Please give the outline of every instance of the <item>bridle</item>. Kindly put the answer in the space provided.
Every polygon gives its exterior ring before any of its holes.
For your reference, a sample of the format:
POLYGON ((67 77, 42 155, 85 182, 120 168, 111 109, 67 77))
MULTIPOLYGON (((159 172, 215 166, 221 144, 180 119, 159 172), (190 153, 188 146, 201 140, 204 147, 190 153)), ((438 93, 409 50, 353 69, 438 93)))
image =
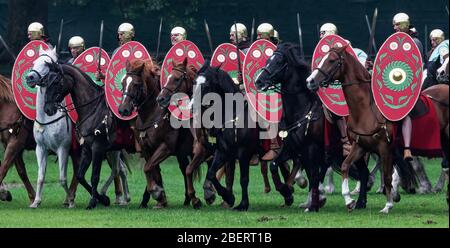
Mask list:
MULTIPOLYGON (((39 80, 37 84, 37 85, 42 86, 43 86, 42 81, 46 76, 48 76, 49 73, 46 73, 48 74, 43 76, 36 70, 33 69, 29 72, 33 72, 38 76, 39 80)), ((53 58, 46 54, 42 54, 38 57, 40 58, 41 57, 46 57, 50 58, 51 62, 54 64, 58 64, 60 66, 58 63, 53 60, 53 58)), ((46 61, 43 62, 47 63, 46 61)))
POLYGON ((344 57, 343 55, 334 50, 329 51, 337 54, 339 60, 337 61, 339 62, 334 65, 329 73, 326 72, 322 69, 317 67, 312 71, 317 70, 322 74, 326 77, 325 78, 320 84, 320 87, 327 87, 330 85, 344 85, 340 82, 331 82, 334 77, 338 71, 342 68, 344 57))
POLYGON ((182 82, 187 79, 187 71, 185 70, 183 70, 176 68, 171 69, 179 72, 182 73, 182 76, 178 79, 175 80, 175 88, 176 89, 172 90, 165 86, 161 89, 169 91, 169 94, 167 95, 169 98, 176 93, 178 93, 179 89, 180 89, 181 85, 182 82))

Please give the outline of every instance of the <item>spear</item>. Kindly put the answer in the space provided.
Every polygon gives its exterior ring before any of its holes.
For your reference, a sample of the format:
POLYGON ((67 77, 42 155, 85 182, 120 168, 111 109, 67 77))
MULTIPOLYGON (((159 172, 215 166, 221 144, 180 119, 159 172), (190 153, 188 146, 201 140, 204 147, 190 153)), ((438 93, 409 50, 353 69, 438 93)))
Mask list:
POLYGON ((58 38, 57 49, 57 53, 59 54, 61 50, 61 44, 62 34, 64 22, 64 19, 61 19, 60 26, 60 28, 58 38))
POLYGON ((104 22, 102 19, 100 29, 99 47, 98 64, 97 68, 98 72, 101 72, 101 62, 102 50, 103 34, 104 26, 104 22))
MULTIPOLYGON (((367 17, 367 13, 365 16, 367 27, 369 32, 369 36, 370 35, 372 31, 371 32, 371 28, 368 16, 367 17)), ((377 45, 376 47, 375 39, 372 40, 372 45, 375 52, 376 54, 377 50, 377 45)))
MULTIPOLYGON (((370 56, 371 52, 371 49, 372 43, 374 39, 376 25, 376 21, 378 12, 377 8, 375 8, 374 13, 372 19, 371 33, 370 34, 369 43, 367 51, 368 56, 370 56)), ((376 53, 377 51, 375 50, 374 52, 376 53)))
POLYGON ((428 28, 426 24, 425 23, 424 34, 425 48, 425 52, 428 52, 428 28))
POLYGON ((0 36, 0 40, 6 50, 11 56, 14 60, 15 62, 16 58, 16 57, 5 41, 1 35, 0 36))
POLYGON ((298 12, 297 14, 297 23, 299 36, 299 40, 301 55, 302 60, 304 60, 304 58, 305 60, 303 47, 302 34, 300 20, 300 16, 298 12))
POLYGON ((253 16, 252 21, 252 27, 251 31, 250 44, 254 43, 253 42, 254 35, 255 23, 255 19, 253 16))
POLYGON ((206 19, 204 19, 205 32, 206 32, 207 37, 209 45, 211 52, 211 57, 213 53, 214 52, 213 50, 213 46, 211 37, 208 25, 206 21, 206 19))
POLYGON ((234 21, 235 32, 236 42, 237 61, 238 65, 238 79, 240 84, 242 83, 239 79, 243 77, 239 77, 239 74, 240 76, 242 72, 241 69, 241 64, 240 55, 240 51, 237 44, 238 44, 239 39, 238 38, 238 31, 236 21, 234 21))
POLYGON ((161 38, 162 26, 163 19, 161 16, 160 23, 158 37, 157 49, 156 54, 156 60, 158 60, 159 53, 160 43, 161 38))

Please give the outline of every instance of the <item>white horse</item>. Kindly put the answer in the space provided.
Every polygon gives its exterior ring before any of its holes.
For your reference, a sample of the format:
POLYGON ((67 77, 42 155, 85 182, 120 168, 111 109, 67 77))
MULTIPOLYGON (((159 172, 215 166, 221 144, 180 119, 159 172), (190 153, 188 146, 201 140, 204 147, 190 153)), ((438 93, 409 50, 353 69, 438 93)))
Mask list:
MULTIPOLYGON (((71 146, 73 125, 69 117, 65 112, 61 111, 52 116, 48 116, 44 111, 46 87, 42 85, 37 87, 36 108, 36 119, 34 124, 33 133, 37 144, 36 153, 39 168, 38 173, 37 188, 35 200, 30 206, 32 208, 37 208, 41 202, 42 192, 47 164, 48 151, 54 152, 58 157, 60 176, 60 182, 66 193, 66 198, 65 203, 67 203, 69 208, 73 208, 74 204, 75 192, 70 193, 67 184, 67 167, 68 157, 71 146)), ((115 151, 107 154, 107 161, 112 169, 112 173, 102 189, 100 193, 104 195, 115 177, 120 176, 124 193, 124 199, 116 194, 116 204, 125 205, 131 200, 127 182, 127 170, 125 164, 120 158, 120 151, 115 151)), ((48 63, 56 62, 58 58, 55 49, 39 50, 39 58, 34 61, 32 70, 27 77, 27 83, 33 87, 45 77, 49 72, 48 63)))

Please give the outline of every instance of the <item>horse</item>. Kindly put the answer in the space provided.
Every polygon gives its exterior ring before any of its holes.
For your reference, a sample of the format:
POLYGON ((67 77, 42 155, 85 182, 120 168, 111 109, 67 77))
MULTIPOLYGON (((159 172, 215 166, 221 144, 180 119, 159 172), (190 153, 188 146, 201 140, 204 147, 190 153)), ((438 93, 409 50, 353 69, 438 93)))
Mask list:
MULTIPOLYGON (((341 168, 343 180, 342 187, 342 192, 347 208, 350 209, 354 206, 354 201, 350 196, 348 185, 348 170, 353 163, 362 157, 368 152, 374 152, 380 156, 387 200, 385 206, 380 212, 387 214, 393 207, 393 198, 395 191, 395 186, 393 191, 393 185, 398 185, 399 178, 396 172, 394 175, 394 183, 392 178, 393 166, 393 152, 395 145, 393 142, 393 131, 395 123, 389 121, 383 116, 375 105, 370 88, 371 76, 367 70, 354 58, 345 50, 347 46, 337 48, 332 48, 317 67, 307 79, 307 86, 310 90, 315 91, 320 87, 329 85, 330 81, 339 80, 342 86, 346 101, 350 111, 350 115, 348 121, 348 131, 350 138, 354 141, 350 153, 344 161, 341 168)), ((441 138, 446 142, 442 142, 444 157, 448 157, 448 97, 446 101, 439 95, 434 95, 436 100, 443 103, 447 103, 447 113, 439 114, 439 118, 441 127, 441 138)), ((438 106, 439 110, 444 110, 438 106)))
MULTIPOLYGON (((222 118, 214 117, 214 121, 219 123, 211 127, 205 126, 206 123, 202 123, 202 128, 207 129, 209 135, 213 135, 216 140, 214 155, 212 163, 207 173, 207 180, 211 181, 218 193, 223 199, 228 206, 232 207, 236 201, 232 191, 222 186, 216 177, 216 172, 221 166, 229 161, 239 160, 240 174, 240 183, 242 190, 242 195, 241 202, 233 209, 239 211, 247 211, 249 206, 248 188, 249 178, 249 163, 252 155, 258 153, 258 146, 248 144, 258 144, 258 128, 250 126, 251 120, 249 116, 248 104, 246 102, 243 106, 236 105, 237 111, 232 111, 232 116, 227 116, 226 111, 226 104, 217 107, 222 109, 222 118), (227 120, 224 118, 232 118, 227 120)), ((196 88, 194 91, 194 96, 191 102, 191 106, 200 106, 201 113, 208 111, 211 106, 207 102, 202 100, 206 94, 213 93, 221 99, 225 99, 225 94, 233 94, 237 95, 242 94, 239 88, 227 73, 219 68, 211 67, 207 61, 200 69, 195 80, 196 88)), ((194 109, 194 116, 200 114, 194 109)), ((179 73, 178 77, 182 76, 183 73, 179 73)))
MULTIPOLYGON (((37 189, 36 196, 29 208, 37 208, 41 202, 42 192, 47 164, 48 151, 52 151, 57 155, 60 175, 59 176, 59 181, 66 193, 66 201, 70 209, 76 205, 74 204, 76 186, 70 191, 67 184, 67 166, 68 158, 72 143, 72 122, 67 113, 60 111, 52 117, 48 116, 44 111, 46 88, 45 86, 38 86, 32 81, 28 81, 30 87, 37 88, 36 103, 36 118, 34 122, 33 133, 36 143, 36 155, 39 169, 38 170, 37 189)), ((43 63, 39 61, 49 57, 53 62, 57 60, 56 54, 49 51, 40 50, 40 56, 35 62, 31 71, 38 71, 43 63)), ((76 172, 78 168, 78 164, 74 162, 73 167, 76 172)), ((72 183, 77 183, 76 178, 72 178, 72 183)))
MULTIPOLYGON (((194 209, 199 209, 203 203, 195 195, 195 189, 193 183, 193 172, 198 169, 202 162, 207 161, 210 169, 211 165, 211 160, 206 160, 214 154, 215 144, 213 140, 209 141, 208 138, 210 137, 206 129, 191 127, 190 130, 194 138, 193 151, 192 149, 193 157, 186 169, 187 189, 187 193, 194 209)), ((197 69, 191 65, 187 65, 187 58, 181 64, 174 64, 174 68, 170 74, 166 83, 156 99, 161 108, 168 109, 173 94, 182 93, 186 94, 192 98, 194 81, 197 75, 197 69)), ((235 159, 231 159, 227 162, 226 175, 226 187, 231 193, 234 179, 235 159)), ((205 199, 208 204, 212 204, 215 198, 214 189, 210 181, 206 180, 204 184, 205 199)), ((191 121, 190 124, 194 124, 191 121)))
POLYGON ((3 201, 12 201, 12 194, 4 188, 3 181, 6 176, 8 171, 13 163, 16 165, 16 170, 26 189, 30 202, 33 202, 35 198, 35 192, 29 180, 26 170, 25 164, 23 160, 23 152, 26 150, 33 150, 36 145, 32 133, 33 121, 29 120, 21 113, 16 104, 14 99, 11 85, 9 79, 1 75, 0 76, 0 139, 5 149, 3 160, 0 167, 0 199, 3 201))
MULTIPOLYGON (((36 63, 38 69, 30 72, 27 77, 27 83, 47 87, 45 98, 44 111, 47 115, 52 116, 57 112, 58 108, 62 108, 68 111, 67 107, 60 104, 65 96, 70 93, 74 102, 74 109, 78 111, 79 118, 75 126, 77 137, 81 146, 81 161, 78 169, 76 173, 76 177, 78 181, 92 196, 86 209, 91 209, 95 208, 98 202, 109 207, 110 201, 103 191, 104 187, 100 195, 97 189, 100 174, 101 163, 107 151, 115 151, 115 155, 110 156, 117 161, 109 161, 112 168, 112 173, 119 172, 121 178, 126 201, 130 201, 128 190, 128 186, 126 180, 126 176, 119 161, 120 156, 119 151, 124 146, 122 143, 114 144, 116 136, 115 127, 122 124, 114 118, 109 110, 103 97, 104 92, 103 88, 95 84, 92 79, 78 68, 74 66, 66 64, 58 64, 51 59, 51 56, 45 55, 41 55, 36 63), (91 162, 93 160, 93 170, 91 180, 92 186, 88 184, 84 176, 91 162), (93 100, 90 96, 94 96, 93 100)), ((115 177, 115 174, 111 174, 111 177, 115 177)), ((113 180, 108 180, 109 183, 113 180)))
POLYGON ((170 113, 165 109, 159 107, 156 100, 160 92, 160 68, 151 61, 137 59, 130 62, 128 60, 126 66, 127 75, 122 79, 123 99, 119 107, 119 113, 124 116, 129 116, 136 107, 138 114, 135 129, 135 136, 139 137, 138 141, 143 150, 143 156, 147 162, 144 167, 144 171, 147 181, 147 186, 140 207, 146 209, 150 194, 158 202, 156 208, 167 207, 167 201, 161 178, 159 164, 171 155, 175 155, 179 163, 179 167, 184 177, 185 189, 185 198, 184 205, 190 205, 190 198, 188 197, 186 167, 189 165, 189 158, 192 154, 193 140, 189 130, 172 128, 169 121, 169 117, 170 113))

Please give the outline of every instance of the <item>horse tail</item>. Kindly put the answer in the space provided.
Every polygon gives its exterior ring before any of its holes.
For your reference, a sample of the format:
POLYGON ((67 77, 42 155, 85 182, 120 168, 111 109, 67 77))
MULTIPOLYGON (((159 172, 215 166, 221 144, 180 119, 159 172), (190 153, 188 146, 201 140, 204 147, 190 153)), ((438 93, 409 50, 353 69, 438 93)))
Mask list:
POLYGON ((417 187, 418 185, 418 176, 413 167, 412 168, 412 164, 404 160, 402 154, 400 153, 400 149, 397 145, 394 149, 393 154, 393 162, 394 166, 398 173, 400 178, 401 178, 401 185, 406 189, 412 189, 417 187))
POLYGON ((125 149, 122 149, 120 153, 120 158, 124 163, 125 164, 127 169, 130 174, 132 174, 132 172, 129 160, 129 156, 130 156, 125 149))

